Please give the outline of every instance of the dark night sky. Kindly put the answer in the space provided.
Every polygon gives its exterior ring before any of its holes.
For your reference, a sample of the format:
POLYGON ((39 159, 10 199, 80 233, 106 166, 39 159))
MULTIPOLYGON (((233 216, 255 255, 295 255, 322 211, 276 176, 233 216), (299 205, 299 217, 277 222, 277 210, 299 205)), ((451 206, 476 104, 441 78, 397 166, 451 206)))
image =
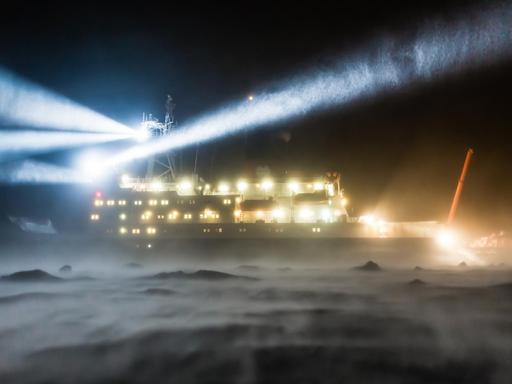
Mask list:
MULTIPOLYGON (((116 119, 128 123, 137 122, 143 110, 161 115, 165 96, 169 91, 177 102, 177 117, 181 122, 230 101, 244 98, 251 92, 309 67, 323 65, 372 38, 409 32, 429 19, 445 18, 479 2, 421 1, 399 3, 395 1, 340 2, 335 6, 315 2, 295 3, 272 2, 272 6, 256 1, 226 5, 168 1, 159 5, 146 2, 87 3, 76 5, 69 1, 62 4, 47 2, 45 6, 23 2, 19 9, 0 13, 0 65, 116 119)), ((251 163, 268 164, 278 175, 285 169, 312 174, 334 169, 341 171, 345 188, 356 211, 377 208, 391 219, 445 219, 466 148, 473 145, 476 153, 463 196, 459 219, 468 226, 489 230, 512 227, 510 128, 512 116, 508 95, 512 84, 511 61, 497 64, 375 99, 361 101, 355 105, 272 126, 248 136, 246 148, 242 138, 236 137, 200 146, 200 172, 209 178, 242 174, 251 163), (283 131, 291 131, 292 137, 284 156, 285 146, 278 136, 283 131)), ((61 222, 80 222, 87 206, 89 192, 76 187, 0 187, 0 213, 49 216, 61 222), (74 211, 66 210, 62 215, 62 207, 76 207, 74 211)), ((64 153, 51 158, 62 162, 64 153)))

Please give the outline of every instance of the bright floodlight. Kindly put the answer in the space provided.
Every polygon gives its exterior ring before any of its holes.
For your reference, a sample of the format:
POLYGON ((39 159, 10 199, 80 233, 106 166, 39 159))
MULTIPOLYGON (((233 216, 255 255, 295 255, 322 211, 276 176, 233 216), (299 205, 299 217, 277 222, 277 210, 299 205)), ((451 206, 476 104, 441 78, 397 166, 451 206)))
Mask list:
POLYGON ((244 192, 246 191, 248 187, 248 183, 244 180, 241 180, 237 182, 237 190, 240 192, 244 192))
POLYGON ((281 208, 277 208, 272 211, 272 217, 275 219, 283 219, 285 214, 283 209, 281 208))
POLYGON ((104 176, 108 169, 104 165, 104 160, 102 156, 95 152, 86 152, 80 156, 79 161, 79 168, 82 173, 85 179, 92 181, 98 180, 104 176))
POLYGON ((268 191, 273 188, 273 181, 269 179, 266 179, 262 181, 261 186, 264 191, 268 191))
POLYGON ((188 192, 192 190, 193 184, 188 180, 181 180, 178 184, 178 189, 183 192, 188 192))
POLYGON ((140 142, 144 142, 148 140, 151 136, 150 132, 148 130, 144 129, 138 129, 137 131, 136 129, 134 136, 135 140, 139 141, 140 142))
POLYGON ((218 191, 222 193, 226 193, 229 192, 230 187, 228 186, 230 185, 224 182, 220 182, 218 186, 218 191))
POLYGON ((458 241, 456 233, 452 230, 448 229, 442 229, 438 234, 436 239, 439 245, 444 248, 448 249, 452 249, 457 245, 458 241))
POLYGON ((295 181, 290 181, 288 184, 288 188, 289 188, 291 192, 296 193, 299 191, 299 183, 295 181))
POLYGON ((308 207, 302 207, 299 211, 299 217, 302 219, 310 219, 313 215, 313 211, 308 207))
POLYGON ((449 24, 436 23, 415 33, 407 31, 406 35, 414 38, 399 38, 394 41, 380 41, 379 47, 375 50, 376 41, 371 41, 366 48, 345 56, 328 70, 320 71, 316 69, 274 87, 272 91, 263 91, 257 94, 251 102, 244 101, 230 104, 197 118, 170 135, 120 153, 109 160, 109 164, 116 164, 199 143, 269 124, 300 117, 310 112, 349 105, 355 101, 384 94, 420 83, 431 82, 441 77, 499 61, 509 57, 512 52, 512 39, 509 32, 512 21, 512 4, 502 3, 505 5, 471 10, 464 17, 451 19, 449 24))
POLYGON ((330 209, 326 208, 323 208, 321 212, 321 216, 322 220, 326 221, 330 221, 332 215, 332 211, 330 209))
POLYGON ((359 222, 363 223, 364 224, 372 225, 376 223, 379 220, 372 214, 366 214, 359 217, 359 222))

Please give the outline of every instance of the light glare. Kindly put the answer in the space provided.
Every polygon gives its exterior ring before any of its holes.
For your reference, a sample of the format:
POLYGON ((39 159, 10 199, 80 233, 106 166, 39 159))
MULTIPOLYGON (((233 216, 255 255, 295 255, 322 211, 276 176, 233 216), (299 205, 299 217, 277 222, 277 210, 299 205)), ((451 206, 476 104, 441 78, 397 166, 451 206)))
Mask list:
POLYGON ((77 171, 59 166, 31 160, 26 160, 21 162, 2 164, 0 168, 0 183, 9 184, 33 184, 76 183, 84 183, 88 181, 77 171))
POLYGON ((240 192, 244 192, 246 191, 248 187, 248 183, 246 181, 242 180, 239 180, 237 184, 237 190, 240 192))
POLYGON ((80 146, 120 140, 130 137, 125 134, 87 133, 79 132, 64 132, 31 130, 23 131, 8 130, 6 131, 0 131, 0 158, 10 157, 22 155, 29 155, 38 154, 80 146))
POLYGON ((380 44, 379 50, 366 49, 364 54, 345 55, 346 59, 338 62, 332 69, 325 71, 314 70, 283 84, 272 92, 262 92, 254 97, 252 102, 234 103, 198 118, 174 133, 139 147, 129 149, 111 158, 109 163, 116 164, 191 145, 292 118, 296 118, 312 111, 348 105, 354 101, 410 86, 417 83, 431 81, 444 76, 497 61, 509 56, 512 51, 512 41, 509 27, 512 23, 512 8, 507 6, 475 10, 478 14, 477 23, 471 13, 467 17, 445 25, 436 24, 417 33, 415 39, 393 43, 380 44))
POLYGON ((193 184, 188 180, 181 180, 178 185, 178 189, 183 192, 188 192, 192 190, 193 184))
POLYGON ((229 185, 226 183, 220 183, 218 187, 219 192, 224 193, 230 192, 229 191, 229 185))
POLYGON ((82 173, 84 178, 88 180, 93 181, 97 180, 101 178, 105 175, 109 168, 104 167, 104 160, 102 156, 95 152, 86 152, 79 157, 79 168, 82 173))
POLYGON ((102 133, 133 135, 133 130, 126 126, 54 92, 49 91, 38 85, 24 79, 0 67, 0 119, 17 125, 59 130, 67 130, 102 133))
POLYGON ((288 188, 294 193, 297 193, 299 190, 299 186, 298 182, 292 181, 291 180, 288 184, 288 188))
POLYGON ((444 248, 447 249, 453 249, 457 244, 457 236, 456 234, 453 230, 445 229, 439 232, 436 239, 439 245, 444 248))
POLYGON ((263 190, 266 191, 267 191, 273 188, 273 181, 268 179, 264 180, 263 180, 261 185, 263 190))

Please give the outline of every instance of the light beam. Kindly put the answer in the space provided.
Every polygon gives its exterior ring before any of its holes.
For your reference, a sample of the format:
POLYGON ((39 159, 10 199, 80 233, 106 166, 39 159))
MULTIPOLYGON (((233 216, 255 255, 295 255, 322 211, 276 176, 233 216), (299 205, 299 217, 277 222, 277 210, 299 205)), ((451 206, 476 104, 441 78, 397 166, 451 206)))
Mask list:
POLYGON ((66 183, 84 183, 90 181, 75 170, 41 162, 29 160, 26 160, 21 162, 6 164, 5 163, 0 166, 0 183, 5 184, 43 184, 66 183))
POLYGON ((7 157, 33 155, 80 146, 125 139, 131 136, 125 134, 89 133, 76 132, 42 131, 35 130, 31 131, 25 131, 11 130, 9 131, 0 131, 0 160, 7 157))
POLYGON ((331 70, 321 71, 315 70, 285 83, 272 92, 263 92, 254 96, 250 103, 246 101, 232 104, 198 118, 171 135, 129 149, 110 158, 108 164, 114 165, 218 138, 235 133, 302 116, 307 113, 329 108, 346 106, 356 101, 411 86, 418 83, 433 81, 446 76, 496 62, 510 56, 512 49, 512 5, 493 6, 485 10, 474 9, 463 16, 448 23, 433 23, 416 34, 416 38, 411 40, 397 39, 388 41, 377 49, 367 48, 364 54, 355 53, 340 61, 331 70))
POLYGON ((65 97, 24 79, 5 69, 0 68, 0 123, 3 121, 12 124, 37 128, 116 134, 134 135, 134 130, 112 119, 70 100, 65 97))
POLYGON ((91 181, 97 181, 107 174, 110 168, 103 166, 105 156, 100 153, 93 151, 88 151, 79 155, 78 159, 79 167, 81 174, 86 178, 91 181))

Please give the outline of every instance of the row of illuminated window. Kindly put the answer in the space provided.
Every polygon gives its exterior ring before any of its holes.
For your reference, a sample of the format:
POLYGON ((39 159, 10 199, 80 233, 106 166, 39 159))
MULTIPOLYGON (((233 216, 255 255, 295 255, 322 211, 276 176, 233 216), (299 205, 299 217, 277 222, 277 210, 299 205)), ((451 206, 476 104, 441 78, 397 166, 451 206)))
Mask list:
POLYGON ((217 219, 220 217, 218 213, 217 212, 207 209, 203 211, 205 212, 199 214, 200 219, 217 219))
MULTIPOLYGON (((203 228, 203 233, 210 233, 211 231, 211 229, 209 228, 203 228)), ((223 231, 223 229, 219 227, 220 228, 216 228, 215 231, 215 232, 222 233, 223 231)))
MULTIPOLYGON (((344 213, 338 209, 334 210, 330 208, 325 207, 320 210, 316 209, 316 210, 306 206, 300 208, 295 213, 296 218, 303 220, 313 220, 320 219, 324 221, 333 221, 344 213)), ((254 216, 259 219, 262 219, 270 217, 273 219, 284 219, 292 213, 283 208, 278 207, 270 211, 262 211, 264 210, 242 212, 241 210, 235 210, 234 213, 235 217, 240 218, 244 215, 248 217, 254 216)))
MULTIPOLYGON (((244 193, 249 189, 254 186, 258 189, 268 192, 274 188, 274 184, 273 180, 266 178, 255 184, 249 183, 244 180, 240 180, 233 186, 226 182, 220 182, 217 187, 216 192, 225 194, 230 193, 236 190, 240 193, 244 193)), ((294 193, 300 192, 302 189, 318 191, 327 189, 329 193, 334 193, 334 184, 325 182, 320 180, 306 185, 297 181, 290 180, 287 184, 289 190, 294 193)), ((204 187, 204 191, 208 191, 212 188, 208 183, 204 187)), ((192 184, 188 183, 187 186, 191 189, 192 184)))
MULTIPOLYGON (((154 214, 150 211, 146 211, 141 215, 141 219, 145 221, 151 220, 154 214)), ((175 220, 179 218, 179 212, 175 211, 171 211, 167 216, 167 220, 175 220)), ((184 219, 189 220, 193 217, 192 213, 184 213, 183 216, 184 219)), ((164 220, 166 216, 162 214, 159 214, 155 216, 159 220, 164 220)), ((200 215, 201 218, 210 218, 212 214, 210 212, 208 217, 203 214, 200 215)), ((127 217, 125 216, 127 215, 121 214, 120 217, 123 220, 127 217)), ((217 218, 219 217, 218 214, 214 217, 217 218)))
MULTIPOLYGON (((227 182, 219 182, 216 188, 213 188, 217 193, 230 193, 230 191, 234 191, 235 189, 239 192, 244 192, 248 190, 253 184, 248 183, 246 180, 240 180, 234 184, 236 185, 231 185, 227 182)), ((271 190, 274 186, 273 180, 266 178, 268 179, 263 179, 260 183, 256 183, 255 186, 259 189, 266 191, 271 190)), ((193 183, 188 180, 182 180, 178 185, 178 189, 182 192, 191 191, 194 187, 193 183)), ((196 189, 203 189, 207 192, 211 191, 213 187, 209 184, 205 184, 204 186, 199 185, 196 189)), ((323 183, 319 182, 314 184, 309 185, 310 188, 323 189, 323 183)), ((289 184, 289 188, 293 190, 297 189, 299 186, 298 182, 292 181, 289 184)))
MULTIPOLYGON (((155 206, 159 204, 158 200, 154 199, 152 199, 148 201, 148 204, 151 206, 155 206)), ((160 203, 160 205, 164 206, 169 205, 169 200, 161 200, 160 203)))
POLYGON ((121 206, 125 206, 127 204, 126 200, 107 200, 105 201, 100 199, 96 199, 95 201, 94 199, 94 206, 98 206, 97 207, 105 205, 109 206, 113 206, 117 204, 117 205, 121 206))
MULTIPOLYGON (((154 235, 157 231, 156 228, 152 227, 147 227, 146 229, 146 233, 150 235, 154 235)), ((137 235, 141 233, 141 232, 140 228, 132 228, 131 230, 131 234, 137 235)), ((119 233, 122 234, 126 234, 130 231, 125 227, 120 227, 119 229, 119 233)), ((316 233, 320 233, 322 228, 318 227, 313 227, 312 232, 316 233)), ((281 228, 276 228, 274 231, 277 233, 283 233, 285 229, 281 228)), ((203 233, 209 233, 211 232, 211 228, 203 228, 203 233)), ((243 233, 247 232, 247 228, 238 228, 239 232, 243 233)), ((222 233, 223 231, 222 227, 218 227, 220 228, 215 228, 215 232, 222 233)))
MULTIPOLYGON (((206 210, 202 213, 198 215, 200 219, 219 219, 220 215, 216 212, 208 210, 206 210)), ((147 221, 152 219, 153 215, 152 211, 146 211, 140 216, 142 220, 147 221)), ((179 212, 175 211, 171 211, 167 216, 168 220, 175 220, 179 218, 179 212)), ((97 221, 101 218, 99 214, 94 213, 89 216, 92 221, 97 221)), ((192 213, 186 213, 182 215, 184 219, 189 220, 193 218, 192 213)), ((124 213, 119 214, 119 219, 123 221, 127 219, 127 215, 124 213)), ((155 216, 159 220, 163 220, 167 217, 163 214, 159 214, 155 216)))
MULTIPOLYGON (((95 199, 94 202, 94 206, 98 207, 106 205, 109 206, 116 206, 114 205, 124 206, 127 204, 127 200, 107 200, 95 199)), ((164 200, 151 199, 147 201, 149 206, 155 206, 160 205, 165 206, 169 205, 169 200, 163 199, 164 200)), ((187 201, 187 200, 180 199, 176 200, 176 204, 181 205, 188 203, 190 205, 196 204, 196 200, 192 199, 187 201)), ((223 199, 223 205, 232 205, 232 199, 223 199)), ((134 205, 139 206, 143 205, 143 200, 134 200, 133 203, 134 205)))
MULTIPOLYGON (((156 228, 152 227, 147 227, 146 229, 146 233, 149 234, 156 234, 156 228)), ((132 228, 131 230, 131 234, 137 235, 141 233, 141 229, 139 228, 132 228)), ((119 233, 122 234, 126 234, 128 233, 128 229, 125 227, 120 227, 119 229, 119 233)))
MULTIPOLYGON (((205 212, 200 214, 199 217, 201 219, 219 219, 219 214, 212 211, 206 210, 205 212)), ((153 215, 152 211, 145 211, 141 216, 142 221, 148 221, 152 219, 153 215)), ((179 217, 179 213, 176 211, 168 213, 167 218, 169 220, 177 220, 179 217)), ((99 214, 91 214, 90 217, 91 221, 97 221, 101 218, 99 214)), ((183 219, 187 220, 191 220, 193 217, 192 213, 183 213, 183 219)), ((119 219, 123 221, 126 220, 127 216, 124 212, 119 215, 119 219)), ((159 214, 155 216, 159 220, 164 220, 166 216, 162 214, 159 214)), ((311 229, 314 232, 320 232, 321 229, 319 227, 315 227, 311 229)))
MULTIPOLYGON (((274 182, 271 178, 266 178, 255 184, 242 179, 231 185, 227 182, 223 181, 219 183, 216 187, 213 187, 209 184, 195 186, 193 182, 190 180, 185 179, 180 181, 177 186, 178 191, 185 193, 193 191, 195 189, 203 190, 207 193, 213 190, 218 193, 225 194, 231 193, 236 190, 241 193, 245 192, 249 189, 256 187, 258 189, 268 192, 274 188, 274 182)), ((302 189, 313 190, 317 191, 327 189, 330 193, 330 189, 334 189, 334 184, 318 180, 313 183, 304 184, 304 183, 294 180, 290 180, 287 184, 288 188, 292 192, 297 193, 302 189)), ((161 191, 163 186, 161 182, 155 181, 149 186, 148 190, 161 191)), ((128 175, 123 175, 122 180, 124 182, 129 182, 130 179, 128 175)), ((101 195, 98 192, 97 195, 101 195)))

